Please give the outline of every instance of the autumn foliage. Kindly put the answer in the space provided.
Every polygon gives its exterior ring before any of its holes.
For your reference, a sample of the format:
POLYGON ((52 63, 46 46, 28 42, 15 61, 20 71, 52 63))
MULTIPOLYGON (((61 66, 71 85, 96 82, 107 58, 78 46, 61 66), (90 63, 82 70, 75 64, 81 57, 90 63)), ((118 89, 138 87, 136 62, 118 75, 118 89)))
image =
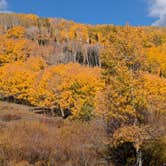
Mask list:
MULTIPOLYGON (((165 146, 166 123, 166 48, 166 29, 154 27, 131 27, 129 24, 123 27, 111 25, 96 25, 96 26, 80 24, 62 19, 42 18, 32 14, 0 14, 0 100, 22 104, 49 111, 49 115, 64 117, 66 112, 70 112, 70 122, 71 128, 68 126, 58 130, 58 136, 53 132, 53 128, 46 127, 42 124, 36 123, 10 127, 6 130, 2 130, 0 141, 6 145, 2 148, 5 153, 3 158, 7 157, 8 161, 24 163, 36 162, 36 158, 42 155, 45 163, 52 162, 62 165, 62 163, 69 162, 69 165, 80 165, 81 161, 80 154, 84 154, 87 162, 81 165, 96 164, 95 160, 98 156, 96 151, 87 149, 83 152, 79 146, 86 141, 85 137, 90 137, 85 130, 93 133, 94 137, 99 138, 95 129, 95 133, 92 132, 93 128, 91 124, 93 120, 101 120, 104 127, 104 135, 101 139, 106 140, 104 147, 105 160, 109 164, 120 164, 125 165, 139 163, 141 157, 146 161, 144 165, 160 165, 164 163, 166 152, 164 148, 160 151, 157 146, 165 146), (72 136, 77 142, 78 149, 72 149, 71 145, 75 146, 69 137, 72 136), (26 146, 26 140, 29 144, 34 143, 34 148, 26 146), (67 160, 69 153, 72 153, 71 157, 75 157, 75 159, 67 160), (36 137, 40 137, 38 145, 36 142, 36 137), (21 135, 17 136, 20 130, 24 130, 21 135), (15 150, 22 155, 17 157, 15 150), (131 150, 130 154, 126 151, 127 147, 131 150), (58 152, 59 144, 63 145, 58 152), (46 144, 43 140, 47 140, 50 143, 46 144), (91 162, 88 154, 93 157, 91 162), (13 137, 15 138, 13 142, 9 142, 13 137), (32 152, 36 157, 30 156, 32 152), (56 146, 54 151, 51 146, 56 146), (79 133, 80 139, 78 139, 77 133, 79 133), (60 112, 57 116, 56 110, 60 112), (64 157, 59 159, 60 155, 64 157), (121 157, 117 156, 121 153, 121 157), (157 161, 155 156, 158 156, 157 161), (33 134, 36 133, 41 136, 33 134)), ((97 147, 97 140, 90 139, 97 147)), ((5 164, 5 160, 0 158, 5 164)))

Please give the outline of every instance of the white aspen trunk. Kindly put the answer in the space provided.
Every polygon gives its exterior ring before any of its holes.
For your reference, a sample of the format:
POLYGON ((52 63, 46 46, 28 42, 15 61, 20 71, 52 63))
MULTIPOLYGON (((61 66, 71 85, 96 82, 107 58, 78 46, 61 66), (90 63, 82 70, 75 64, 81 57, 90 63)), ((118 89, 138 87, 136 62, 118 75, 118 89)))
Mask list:
POLYGON ((136 153, 137 161, 136 166, 142 166, 142 154, 140 150, 138 149, 136 149, 136 153))
POLYGON ((60 110, 63 118, 65 116, 64 113, 63 109, 60 108, 60 110))

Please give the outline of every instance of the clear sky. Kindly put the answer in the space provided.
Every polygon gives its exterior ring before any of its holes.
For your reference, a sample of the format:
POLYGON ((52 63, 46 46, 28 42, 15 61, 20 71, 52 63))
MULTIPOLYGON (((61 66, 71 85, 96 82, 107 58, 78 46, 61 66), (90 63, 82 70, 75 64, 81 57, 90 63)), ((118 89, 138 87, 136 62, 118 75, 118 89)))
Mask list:
POLYGON ((157 21, 155 20, 160 21, 161 14, 159 12, 158 15, 153 12, 158 7, 154 5, 166 5, 166 0, 0 0, 0 11, 10 11, 18 13, 33 13, 43 17, 50 17, 63 18, 73 20, 77 22, 93 24, 110 24, 123 25, 127 23, 127 22, 132 25, 151 25, 157 21))

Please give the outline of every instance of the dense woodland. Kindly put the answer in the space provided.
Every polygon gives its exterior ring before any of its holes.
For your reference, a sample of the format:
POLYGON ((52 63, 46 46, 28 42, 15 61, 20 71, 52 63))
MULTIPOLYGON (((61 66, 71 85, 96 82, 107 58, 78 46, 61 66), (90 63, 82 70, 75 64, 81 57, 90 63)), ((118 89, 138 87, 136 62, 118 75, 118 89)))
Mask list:
POLYGON ((164 166, 166 163, 166 28, 150 27, 133 27, 129 25, 124 26, 104 25, 96 25, 96 26, 80 24, 62 19, 46 18, 41 18, 32 14, 0 14, 0 100, 29 106, 31 107, 33 111, 54 119, 62 117, 59 126, 59 121, 52 123, 43 121, 29 122, 19 122, 21 123, 6 126, 0 122, 0 166, 28 166, 32 165, 39 166, 96 166, 100 165, 109 166, 164 166))

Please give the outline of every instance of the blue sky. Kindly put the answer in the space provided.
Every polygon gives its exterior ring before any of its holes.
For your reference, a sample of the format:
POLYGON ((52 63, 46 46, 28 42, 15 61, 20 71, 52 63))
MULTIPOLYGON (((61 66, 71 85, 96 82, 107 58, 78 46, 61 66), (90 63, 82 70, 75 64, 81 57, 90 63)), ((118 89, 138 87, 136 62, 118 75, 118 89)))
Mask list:
MULTIPOLYGON (((156 14, 155 12, 157 5, 161 5, 165 4, 165 0, 0 0, 0 11, 10 11, 18 13, 33 13, 43 17, 51 17, 64 18, 76 21, 77 22, 93 24, 110 24, 123 25, 127 23, 127 22, 132 25, 145 25, 158 24, 155 22, 160 21, 161 17, 161 13, 156 14)), ((166 9, 163 15, 166 15, 166 9)), ((160 7, 158 10, 160 11, 160 7)))

